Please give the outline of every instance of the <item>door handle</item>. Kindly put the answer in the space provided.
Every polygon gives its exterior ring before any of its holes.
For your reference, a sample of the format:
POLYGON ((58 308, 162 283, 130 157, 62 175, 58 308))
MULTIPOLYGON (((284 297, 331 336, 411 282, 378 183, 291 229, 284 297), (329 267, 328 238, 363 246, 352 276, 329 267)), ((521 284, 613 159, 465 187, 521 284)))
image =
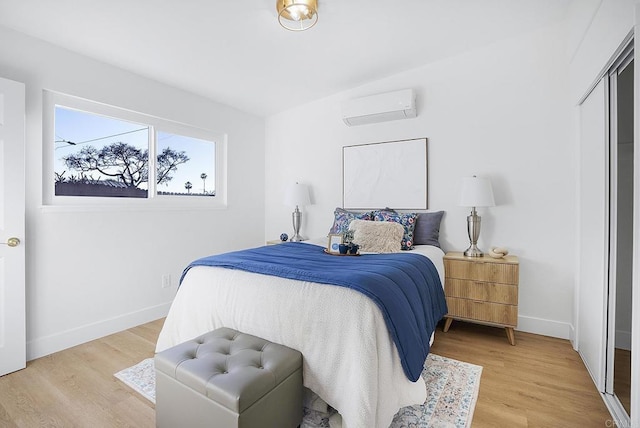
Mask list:
POLYGON ((12 238, 8 238, 6 243, 1 243, 0 241, 0 244, 9 246, 10 247, 14 247, 18 246, 21 242, 17 237, 10 237, 12 238))

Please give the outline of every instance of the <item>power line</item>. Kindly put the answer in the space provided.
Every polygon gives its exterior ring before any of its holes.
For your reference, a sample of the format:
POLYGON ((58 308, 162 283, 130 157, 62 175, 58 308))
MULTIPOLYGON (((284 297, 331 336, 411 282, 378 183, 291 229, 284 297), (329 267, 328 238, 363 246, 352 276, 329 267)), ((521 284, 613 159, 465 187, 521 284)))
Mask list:
POLYGON ((57 142, 65 143, 69 145, 79 145, 88 143, 101 140, 115 137, 124 135, 150 129, 147 127, 137 129, 120 133, 97 138, 84 141, 80 142, 74 142, 69 140, 63 139, 57 135, 56 136, 61 140, 55 140, 54 143, 59 143, 57 142))

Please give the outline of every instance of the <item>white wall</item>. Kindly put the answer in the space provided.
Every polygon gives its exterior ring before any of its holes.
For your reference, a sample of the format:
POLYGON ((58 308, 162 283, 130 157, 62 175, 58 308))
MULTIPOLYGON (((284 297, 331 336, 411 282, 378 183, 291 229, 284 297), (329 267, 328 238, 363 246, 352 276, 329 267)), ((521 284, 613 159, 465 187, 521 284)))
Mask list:
POLYGON ((569 44, 571 94, 571 100, 575 105, 584 96, 599 74, 606 68, 609 61, 626 36, 632 31, 634 24, 635 0, 601 0, 600 4, 594 9, 593 0, 585 1, 577 0, 572 3, 573 9, 569 15, 570 33, 580 35, 572 38, 574 43, 569 44), (583 17, 592 15, 585 29, 583 17))
POLYGON ((100 63, 4 28, 0 27, 0 76, 26 83, 27 90, 26 178, 27 204, 26 208, 27 318, 28 358, 33 358, 164 316, 176 291, 176 284, 182 269, 189 261, 205 255, 261 244, 264 233, 264 223, 260 218, 264 208, 264 188, 261 184, 264 172, 264 120, 202 98, 100 63), (53 178, 42 176, 43 149, 42 126, 42 89, 49 89, 228 134, 228 208, 223 210, 169 210, 83 211, 42 209, 42 184, 53 178), (165 273, 172 276, 173 288, 161 289, 161 278, 165 273))
POLYGON ((575 253, 575 147, 572 143, 565 26, 557 25, 428 65, 266 118, 266 190, 271 197, 266 201, 265 237, 271 240, 284 231, 291 232, 290 208, 283 205, 281 196, 285 185, 296 180, 311 185, 313 205, 304 209, 303 234, 310 237, 325 236, 332 222, 332 210, 341 204, 341 148, 346 145, 422 137, 428 137, 429 209, 446 211, 442 226, 441 242, 446 250, 463 251, 468 244, 466 229, 467 208, 457 207, 459 178, 476 173, 492 179, 497 207, 479 209, 483 224, 479 246, 486 251, 491 246, 504 246, 520 257, 519 330, 570 338, 573 306, 574 268, 569 255, 575 253), (418 118, 349 128, 340 121, 341 100, 403 88, 415 88, 418 95, 418 118))

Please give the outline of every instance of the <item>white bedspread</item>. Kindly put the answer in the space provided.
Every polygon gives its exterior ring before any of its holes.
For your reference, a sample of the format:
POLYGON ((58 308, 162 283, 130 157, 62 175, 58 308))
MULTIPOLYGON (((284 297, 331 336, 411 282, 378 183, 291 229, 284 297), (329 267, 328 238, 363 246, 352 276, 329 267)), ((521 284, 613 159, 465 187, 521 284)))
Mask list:
MULTIPOLYGON (((297 349, 303 353, 303 371, 304 385, 313 391, 342 415, 344 428, 388 428, 394 415, 401 407, 424 402, 426 398, 426 388, 422 377, 415 383, 408 380, 403 371, 398 353, 377 305, 359 292, 343 287, 299 281, 229 269, 197 266, 190 269, 178 291, 159 337, 156 350, 158 352, 219 327, 228 327, 297 349)), ((431 258, 443 279, 443 253, 438 247, 420 246, 411 253, 421 253, 431 258)))

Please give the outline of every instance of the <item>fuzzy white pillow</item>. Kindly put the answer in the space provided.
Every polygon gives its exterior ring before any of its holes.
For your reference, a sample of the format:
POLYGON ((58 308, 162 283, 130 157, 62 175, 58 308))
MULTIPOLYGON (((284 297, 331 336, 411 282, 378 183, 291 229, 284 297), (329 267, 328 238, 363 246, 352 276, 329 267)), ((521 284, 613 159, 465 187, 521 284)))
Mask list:
POLYGON ((352 220, 348 228, 354 232, 353 242, 361 247, 358 249, 363 252, 388 253, 401 252, 401 244, 404 234, 404 227, 400 224, 396 222, 368 221, 364 220, 352 220))

